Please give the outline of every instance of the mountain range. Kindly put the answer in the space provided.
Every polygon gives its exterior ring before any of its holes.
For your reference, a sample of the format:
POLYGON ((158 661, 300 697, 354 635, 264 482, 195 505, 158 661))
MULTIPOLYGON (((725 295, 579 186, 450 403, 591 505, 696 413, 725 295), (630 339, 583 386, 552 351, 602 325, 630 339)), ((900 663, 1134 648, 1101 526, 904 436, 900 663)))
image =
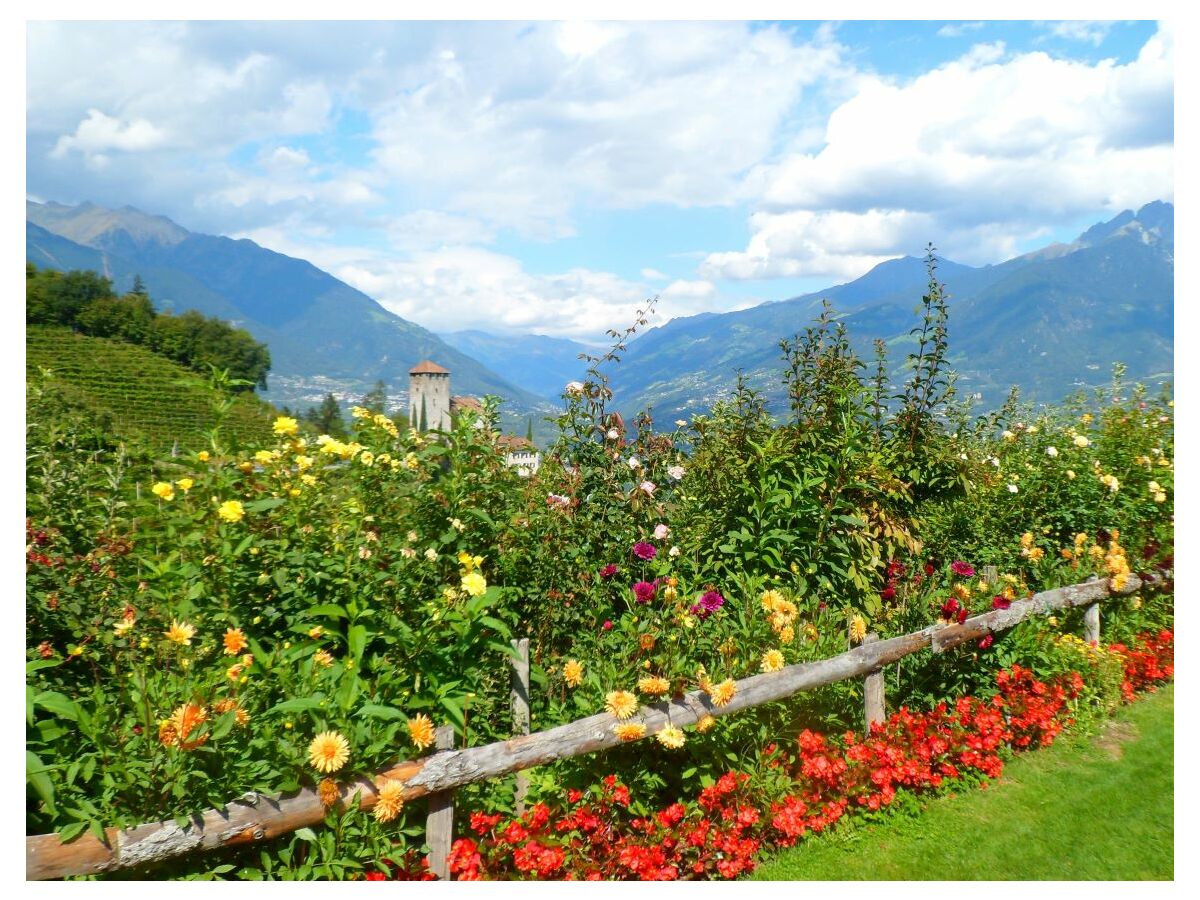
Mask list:
MULTIPOLYGON (((27 205, 27 259, 44 267, 98 270, 125 291, 139 274, 159 308, 178 311, 191 308, 232 321, 269 345, 273 362, 268 400, 306 406, 330 391, 345 400, 356 399, 382 378, 395 405, 406 400, 408 367, 427 357, 452 370, 454 393, 505 396, 511 428, 533 416, 539 435, 566 382, 583 376, 579 353, 595 352, 592 346, 543 335, 499 335, 473 329, 437 335, 390 312, 368 296, 306 262, 262 248, 251 241, 193 233, 168 220, 128 207, 114 211, 87 203, 75 207, 29 201, 27 205)), ((937 275, 949 291, 950 363, 958 374, 960 394, 974 395, 986 408, 1000 404, 1012 384, 1029 400, 1053 402, 1077 389, 1107 382, 1112 362, 1125 362, 1131 379, 1169 379, 1173 368, 1174 206, 1158 200, 1090 228, 1071 243, 1051 245, 995 265, 976 267, 938 258, 937 275)), ((785 404, 778 343, 810 326, 826 298, 834 304, 857 350, 869 359, 874 338, 886 341, 893 377, 902 381, 927 275, 923 259, 904 257, 884 262, 857 279, 813 293, 733 312, 677 318, 639 334, 610 374, 619 409, 628 413, 650 406, 659 422, 698 413, 729 393, 740 370, 779 412, 785 404)))
MULTIPOLYGON (((1078 389, 1107 382, 1114 362, 1126 363, 1129 377, 1151 381, 1169 378, 1173 369, 1174 205, 1156 201, 1088 229, 1071 244, 1055 244, 996 265, 973 267, 937 259, 937 276, 949 290, 949 363, 958 374, 959 395, 975 395, 985 408, 997 406, 1015 384, 1026 401, 1055 402, 1078 389)), ((818 292, 724 314, 707 313, 673 320, 649 330, 632 343, 610 376, 620 407, 627 412, 650 407, 659 421, 699 413, 730 392, 738 371, 765 394, 772 409, 780 411, 785 403, 778 343, 811 325, 826 297, 834 304, 858 353, 870 360, 874 338, 886 340, 892 377, 903 379, 921 298, 928 282, 924 260, 912 256, 883 262, 858 279, 818 292)))
POLYGON ((380 379, 387 384, 391 403, 407 405, 408 369, 428 357, 451 371, 453 392, 460 394, 498 394, 507 400, 506 408, 515 415, 543 413, 551 409, 541 397, 517 385, 420 326, 391 313, 373 299, 309 263, 264 248, 251 241, 190 232, 166 218, 128 207, 112 210, 86 203, 76 207, 27 201, 26 257, 37 265, 63 270, 91 269, 111 278, 117 291, 129 290, 138 275, 161 311, 192 309, 233 322, 267 344, 273 357, 267 400, 292 406, 316 403, 329 391, 345 400, 358 399, 380 379))

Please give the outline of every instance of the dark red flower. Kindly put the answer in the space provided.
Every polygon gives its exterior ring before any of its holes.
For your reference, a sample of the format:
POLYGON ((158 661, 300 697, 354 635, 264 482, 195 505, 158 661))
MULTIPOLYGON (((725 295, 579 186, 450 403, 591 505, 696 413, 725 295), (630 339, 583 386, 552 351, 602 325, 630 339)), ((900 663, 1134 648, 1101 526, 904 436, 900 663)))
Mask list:
POLYGON ((633 590, 638 603, 648 603, 655 598, 656 590, 656 586, 653 582, 639 581, 633 585, 633 590))
POLYGON ((657 553, 656 549, 653 545, 646 542, 637 542, 632 549, 632 554, 639 558, 646 561, 654 559, 657 553))
POLYGON ((988 634, 980 640, 979 645, 980 649, 986 649, 991 646, 994 641, 994 637, 992 634, 988 634))
POLYGON ((599 571, 599 575, 602 579, 606 580, 610 579, 617 574, 619 570, 617 565, 611 563, 602 567, 599 571))
POLYGON ((997 595, 993 597, 992 604, 993 609, 1008 609, 1011 605, 1013 601, 1002 595, 997 595))
POLYGON ((956 575, 963 577, 972 577, 975 573, 974 567, 962 561, 953 561, 951 564, 951 571, 956 575))

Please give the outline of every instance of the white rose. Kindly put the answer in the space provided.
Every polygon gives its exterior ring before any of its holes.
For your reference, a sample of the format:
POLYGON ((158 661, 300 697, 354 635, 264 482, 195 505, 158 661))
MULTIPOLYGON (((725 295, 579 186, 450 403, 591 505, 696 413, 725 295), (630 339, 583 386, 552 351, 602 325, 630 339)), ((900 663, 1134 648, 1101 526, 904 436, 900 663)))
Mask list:
POLYGON ((1051 457, 1057 457, 1058 453, 1057 449, 1053 446, 1051 446, 1046 449, 1046 454, 1051 457))
POLYGON ((639 459, 635 456, 631 456, 628 461, 628 466, 632 469, 636 470, 642 466, 642 464, 639 459))

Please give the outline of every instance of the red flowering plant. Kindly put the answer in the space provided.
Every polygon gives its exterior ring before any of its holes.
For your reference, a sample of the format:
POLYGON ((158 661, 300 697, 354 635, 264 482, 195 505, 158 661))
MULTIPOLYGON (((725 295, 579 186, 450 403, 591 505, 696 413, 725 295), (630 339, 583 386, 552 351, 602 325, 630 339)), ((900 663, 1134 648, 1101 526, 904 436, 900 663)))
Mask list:
MULTIPOLYGON (((652 808, 638 802, 630 788, 611 773, 586 790, 569 789, 560 804, 537 803, 520 817, 474 812, 469 816, 470 835, 455 841, 448 861, 452 877, 461 880, 508 879, 618 880, 732 879, 752 871, 764 850, 792 846, 808 834, 825 831, 848 817, 873 817, 890 808, 898 798, 970 784, 984 785, 1001 774, 1009 752, 1049 746, 1072 720, 1071 704, 1085 687, 1078 671, 1047 683, 1019 664, 995 673, 995 692, 988 700, 965 696, 922 713, 902 708, 865 734, 824 735, 805 728, 790 747, 767 746, 751 772, 724 772, 692 796, 652 808)), ((1134 648, 1121 647, 1130 693, 1166 680, 1173 673, 1173 634, 1146 635, 1134 648)), ((396 877, 422 872, 410 863, 395 868, 396 877)))

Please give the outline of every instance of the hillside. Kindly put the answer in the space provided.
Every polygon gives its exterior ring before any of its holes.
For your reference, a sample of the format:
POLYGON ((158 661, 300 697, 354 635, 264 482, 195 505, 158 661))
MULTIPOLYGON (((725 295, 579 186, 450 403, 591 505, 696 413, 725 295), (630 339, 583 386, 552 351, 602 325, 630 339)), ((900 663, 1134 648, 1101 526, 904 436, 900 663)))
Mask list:
MULTIPOLYGON (((1157 202, 1092 227, 1071 244, 1059 244, 991 266, 977 268, 939 259, 937 276, 949 289, 951 362, 959 374, 961 393, 976 394, 985 406, 996 406, 1015 383, 1026 399, 1053 403, 1080 387, 1106 382, 1114 361, 1128 364, 1130 377, 1149 379, 1169 378, 1173 368, 1173 205, 1157 202)), ((659 420, 700 412, 729 392, 740 369, 751 385, 765 392, 774 410, 783 408, 778 343, 810 325, 823 297, 830 299, 844 320, 855 348, 869 359, 875 338, 886 340, 893 375, 902 374, 926 279, 922 260, 906 257, 882 263, 855 281, 796 298, 724 314, 709 313, 674 320, 641 335, 611 374, 619 405, 627 412, 650 406, 659 420)))
POLYGON ((544 402, 418 325, 392 314, 368 296, 305 261, 265 249, 254 242, 189 232, 167 219, 133 209, 109 210, 86 203, 78 207, 27 202, 27 260, 54 268, 88 268, 112 278, 118 290, 128 290, 137 274, 164 310, 191 309, 232 322, 268 345, 273 362, 268 396, 274 403, 302 406, 318 402, 328 390, 347 399, 359 397, 383 379, 393 400, 407 401, 408 368, 428 357, 452 371, 455 393, 502 395, 516 414, 544 411, 544 402))
MULTIPOLYGON (((80 406, 103 428, 119 438, 143 441, 158 451, 203 449, 208 443, 207 433, 218 422, 213 403, 220 399, 200 376, 140 346, 82 335, 65 328, 30 325, 26 330, 26 377, 31 383, 40 381, 42 370, 49 370, 52 381, 72 404, 80 406)), ((226 422, 227 439, 234 437, 244 445, 259 445, 271 439, 272 410, 253 394, 241 394, 234 402, 226 422)))

